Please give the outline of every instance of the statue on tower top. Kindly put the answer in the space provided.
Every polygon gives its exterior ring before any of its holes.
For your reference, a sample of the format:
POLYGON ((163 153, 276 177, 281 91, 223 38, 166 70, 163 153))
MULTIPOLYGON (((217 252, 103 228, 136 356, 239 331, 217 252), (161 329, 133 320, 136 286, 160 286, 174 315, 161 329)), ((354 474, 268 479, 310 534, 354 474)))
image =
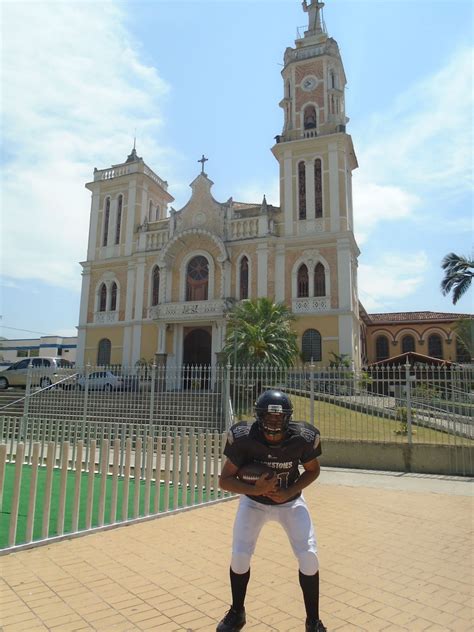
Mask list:
POLYGON ((310 0, 309 5, 307 0, 303 0, 302 4, 304 12, 309 13, 309 18, 308 33, 314 34, 317 33, 322 33, 323 31, 321 20, 321 9, 325 6, 324 2, 320 2, 319 0, 310 0))

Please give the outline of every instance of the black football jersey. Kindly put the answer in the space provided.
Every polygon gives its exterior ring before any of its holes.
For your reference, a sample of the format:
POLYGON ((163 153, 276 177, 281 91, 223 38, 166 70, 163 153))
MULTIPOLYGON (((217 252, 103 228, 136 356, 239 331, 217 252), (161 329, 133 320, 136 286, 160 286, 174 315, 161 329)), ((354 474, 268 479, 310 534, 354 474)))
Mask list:
MULTIPOLYGON (((276 471, 280 487, 286 488, 293 484, 300 476, 299 465, 310 461, 322 454, 319 429, 305 422, 298 422, 290 421, 285 439, 278 445, 269 444, 265 439, 257 423, 240 422, 230 428, 224 452, 225 456, 237 467, 255 461, 270 467, 276 471)), ((248 495, 254 500, 263 504, 280 504, 267 497, 248 495)), ((300 496, 300 492, 286 502, 289 502, 300 496)))

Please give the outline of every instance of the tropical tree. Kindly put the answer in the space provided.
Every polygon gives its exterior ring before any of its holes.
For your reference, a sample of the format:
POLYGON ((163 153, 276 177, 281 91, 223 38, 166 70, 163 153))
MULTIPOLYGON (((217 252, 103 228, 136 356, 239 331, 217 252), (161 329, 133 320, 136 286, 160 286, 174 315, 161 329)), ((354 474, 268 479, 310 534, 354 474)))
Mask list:
POLYGON ((452 326, 452 328, 456 334, 457 341, 466 355, 467 361, 474 357, 474 318, 459 318, 452 326))
POLYGON ((448 295, 452 290, 452 301, 455 305, 469 288, 474 274, 474 261, 460 255, 453 253, 449 253, 443 259, 441 264, 442 268, 446 273, 441 283, 441 290, 444 295, 448 295))
POLYGON ((229 314, 226 340, 223 351, 231 365, 235 365, 288 367, 293 365, 298 354, 297 337, 291 326, 294 316, 289 308, 282 303, 274 303, 267 298, 245 300, 236 305, 229 314))

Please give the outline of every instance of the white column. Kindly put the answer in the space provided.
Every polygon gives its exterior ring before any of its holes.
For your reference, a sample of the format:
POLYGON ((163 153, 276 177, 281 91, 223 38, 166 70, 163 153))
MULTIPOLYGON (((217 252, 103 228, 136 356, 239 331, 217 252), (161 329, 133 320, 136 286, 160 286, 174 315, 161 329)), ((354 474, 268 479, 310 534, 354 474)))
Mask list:
POLYGON ((85 327, 78 326, 78 332, 76 352, 76 358, 75 362, 77 367, 83 367, 84 365, 85 353, 86 331, 85 327))
POLYGON ((166 353, 166 327, 167 327, 166 323, 162 322, 158 323, 158 332, 157 349, 156 353, 166 353))
POLYGON ((283 186, 284 190, 284 200, 283 200, 285 224, 285 235, 293 235, 293 221, 294 211, 293 207, 294 205, 293 201, 295 197, 293 193, 293 181, 294 183, 293 174, 292 157, 291 152, 285 150, 283 161, 283 182, 280 182, 280 186, 283 186))
POLYGON ((132 337, 132 344, 131 363, 133 364, 140 359, 141 347, 141 337, 142 319, 144 303, 143 304, 144 294, 144 283, 145 261, 144 259, 139 259, 136 266, 135 285, 134 323, 132 337))
POLYGON ((260 244, 257 248, 257 294, 258 298, 267 296, 267 279, 268 257, 268 249, 266 244, 260 244))
POLYGON ((329 148, 329 188, 330 208, 331 228, 331 232, 339 231, 340 226, 339 221, 340 214, 339 183, 338 154, 337 143, 329 143, 328 150, 329 148))
POLYGON ((134 284, 135 276, 135 263, 133 262, 128 263, 127 276, 126 297, 125 304, 125 322, 131 322, 133 315, 134 284))
POLYGON ((99 229, 98 222, 100 202, 100 196, 99 189, 98 186, 92 195, 91 208, 89 227, 89 235, 87 255, 87 259, 90 261, 95 259, 95 251, 97 246, 98 230, 99 229))
POLYGON ((352 286, 351 263, 351 252, 349 240, 344 239, 337 242, 337 254, 338 276, 338 291, 339 309, 348 310, 352 310, 352 286))
POLYGON ((354 361, 353 337, 354 329, 354 323, 353 316, 350 314, 338 316, 339 334, 339 354, 347 354, 354 361))
POLYGON ((275 301, 279 302, 283 302, 285 299, 285 247, 281 244, 276 247, 275 256, 275 301))
POLYGON ((221 288, 222 286, 221 298, 226 298, 230 296, 231 280, 231 264, 229 260, 225 260, 222 265, 222 281, 221 288))
POLYGON ((82 276, 82 280, 78 330, 78 341, 76 355, 76 362, 78 366, 83 365, 85 352, 86 330, 88 309, 90 293, 90 268, 88 265, 83 267, 82 276))
POLYGON ((167 266, 163 265, 159 265, 159 271, 160 275, 159 282, 159 293, 158 302, 159 304, 167 302, 167 288, 168 282, 167 284, 168 271, 167 266))
POLYGON ((117 213, 118 201, 117 197, 113 199, 111 197, 111 204, 109 221, 108 234, 108 246, 114 247, 115 243, 115 237, 116 227, 117 213))
MULTIPOLYGON (((126 224, 125 247, 124 255, 128 256, 132 254, 134 236, 135 226, 135 217, 136 195, 136 180, 134 179, 129 182, 128 191, 128 196, 126 214, 126 224)), ((123 209, 123 213, 125 213, 124 208, 123 209)))

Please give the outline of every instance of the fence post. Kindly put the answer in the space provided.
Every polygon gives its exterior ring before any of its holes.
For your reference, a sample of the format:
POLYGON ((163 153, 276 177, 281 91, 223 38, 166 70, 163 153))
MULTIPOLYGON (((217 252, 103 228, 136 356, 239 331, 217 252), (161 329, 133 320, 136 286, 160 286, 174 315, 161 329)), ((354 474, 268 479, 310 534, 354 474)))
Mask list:
POLYGON ((225 419, 225 429, 228 430, 232 424, 230 405, 230 374, 231 366, 229 361, 226 366, 225 375, 224 401, 225 419))
POLYGON ((23 413, 21 421, 21 425, 19 441, 26 441, 27 426, 28 420, 30 401, 31 394, 32 376, 32 364, 31 361, 27 369, 27 375, 24 404, 23 413))
POLYGON ((310 364, 310 424, 315 425, 315 399, 314 378, 314 365, 312 361, 310 364))
POLYGON ((406 393, 407 424, 407 436, 408 444, 411 445, 412 443, 412 417, 411 394, 411 385, 410 364, 407 359, 405 366, 406 393))
POLYGON ((88 395, 89 387, 88 377, 90 372, 90 366, 88 363, 85 367, 84 374, 84 390, 83 413, 83 423, 85 424, 87 420, 88 395))
POLYGON ((150 425, 153 425, 154 413, 155 398, 156 384, 156 373, 157 367, 155 361, 152 366, 151 373, 150 399, 149 416, 149 421, 150 425))

